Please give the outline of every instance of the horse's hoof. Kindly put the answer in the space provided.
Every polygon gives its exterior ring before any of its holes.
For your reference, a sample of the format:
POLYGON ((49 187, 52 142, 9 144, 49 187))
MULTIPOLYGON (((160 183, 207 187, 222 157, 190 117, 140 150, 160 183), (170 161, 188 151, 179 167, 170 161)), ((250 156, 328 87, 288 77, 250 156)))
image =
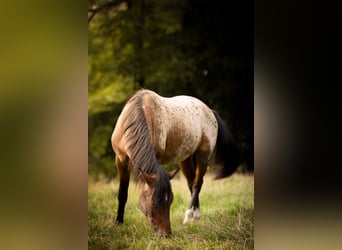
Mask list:
POLYGON ((116 223, 119 225, 123 224, 123 217, 119 216, 118 216, 116 220, 116 223))
POLYGON ((198 208, 196 208, 193 213, 193 219, 200 219, 200 209, 198 208))

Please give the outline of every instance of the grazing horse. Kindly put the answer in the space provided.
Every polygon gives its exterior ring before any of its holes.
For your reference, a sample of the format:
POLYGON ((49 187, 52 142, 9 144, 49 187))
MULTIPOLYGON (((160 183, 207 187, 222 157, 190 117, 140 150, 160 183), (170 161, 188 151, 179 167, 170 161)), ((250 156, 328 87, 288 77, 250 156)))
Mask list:
POLYGON ((200 217, 199 194, 208 165, 217 166, 217 174, 216 179, 224 178, 232 174, 239 165, 240 157, 239 151, 229 130, 216 112, 210 109, 201 100, 188 96, 178 96, 167 98, 161 96, 149 90, 140 90, 126 103, 118 119, 111 138, 112 146, 115 153, 115 159, 120 181, 118 200, 117 223, 123 223, 124 211, 126 202, 131 170, 138 172, 141 188, 139 205, 157 235, 161 236, 171 234, 170 215, 170 206, 173 200, 173 195, 170 183, 170 179, 181 169, 186 178, 191 194, 191 200, 190 205, 185 214, 184 224, 200 217), (159 164, 178 163, 179 169, 167 173, 159 164))

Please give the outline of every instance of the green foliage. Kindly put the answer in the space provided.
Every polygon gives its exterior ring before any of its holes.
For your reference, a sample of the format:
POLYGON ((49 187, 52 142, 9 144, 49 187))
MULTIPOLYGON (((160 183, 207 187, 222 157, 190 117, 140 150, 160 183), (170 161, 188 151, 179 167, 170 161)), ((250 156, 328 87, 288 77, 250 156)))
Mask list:
POLYGON ((117 203, 118 181, 113 181, 109 183, 90 181, 88 185, 88 249, 95 249, 254 249, 254 176, 235 175, 221 181, 213 181, 211 175, 206 175, 200 196, 201 208, 201 219, 191 224, 182 225, 184 214, 190 200, 190 194, 184 177, 180 175, 171 181, 174 197, 170 214, 172 230, 172 238, 156 238, 144 215, 139 210, 139 188, 135 185, 130 185, 128 200, 125 213, 125 221, 123 225, 117 225, 115 221, 116 217, 117 203))

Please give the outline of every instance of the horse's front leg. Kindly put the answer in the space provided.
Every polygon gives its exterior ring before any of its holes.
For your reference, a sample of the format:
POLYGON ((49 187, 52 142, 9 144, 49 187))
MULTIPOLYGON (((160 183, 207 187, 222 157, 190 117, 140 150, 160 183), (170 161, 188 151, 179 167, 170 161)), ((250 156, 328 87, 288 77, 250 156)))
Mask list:
POLYGON ((191 193, 192 195, 190 205, 188 209, 186 210, 185 217, 183 223, 183 224, 187 224, 187 223, 200 218, 200 212, 199 193, 200 193, 203 182, 203 177, 206 172, 207 167, 206 164, 197 164, 196 173, 194 181, 192 182, 191 193))
POLYGON ((118 157, 116 157, 116 168, 117 166, 118 173, 120 180, 119 190, 118 197, 118 205, 117 216, 116 221, 120 224, 122 224, 124 219, 124 214, 125 206, 127 201, 128 193, 128 188, 129 184, 130 174, 128 167, 127 161, 124 162, 124 163, 120 161, 118 157))

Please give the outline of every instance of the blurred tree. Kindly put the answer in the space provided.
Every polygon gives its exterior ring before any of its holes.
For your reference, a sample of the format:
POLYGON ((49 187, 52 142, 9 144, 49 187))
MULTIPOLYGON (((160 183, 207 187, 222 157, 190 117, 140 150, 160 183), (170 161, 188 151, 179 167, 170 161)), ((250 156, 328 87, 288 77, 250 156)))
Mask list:
POLYGON ((89 33, 89 51, 88 60, 89 82, 89 173, 94 176, 101 172, 110 177, 115 176, 115 171, 110 141, 110 136, 117 118, 125 102, 137 88, 144 87, 157 91, 161 95, 170 96, 180 94, 186 94, 196 96, 218 111, 224 117, 238 138, 242 140, 253 134, 253 10, 252 1, 232 2, 211 2, 200 0, 128 0, 90 0, 88 9, 89 33))

